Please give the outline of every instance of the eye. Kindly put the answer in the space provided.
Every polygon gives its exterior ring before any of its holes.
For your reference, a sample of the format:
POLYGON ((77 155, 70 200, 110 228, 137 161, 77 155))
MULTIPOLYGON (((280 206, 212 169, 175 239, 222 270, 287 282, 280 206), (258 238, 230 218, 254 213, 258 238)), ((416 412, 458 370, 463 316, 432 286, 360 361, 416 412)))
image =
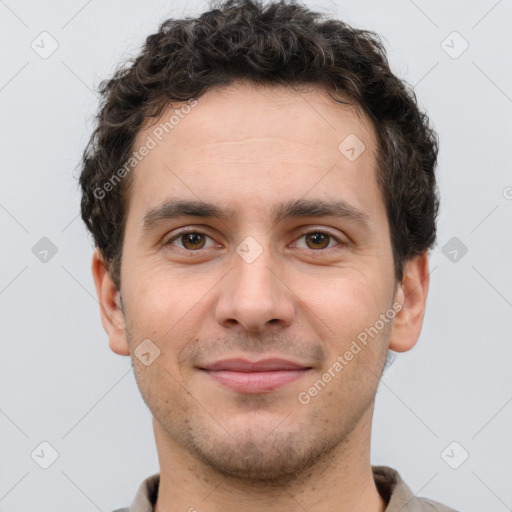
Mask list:
MULTIPOLYGON (((197 251, 215 246, 213 239, 203 232, 196 230, 182 231, 170 238, 165 244, 174 246, 187 251, 197 251), (213 243, 209 246, 206 245, 208 238, 213 243)), ((318 230, 303 233, 297 240, 304 239, 305 243, 302 247, 296 241, 294 246, 303 249, 315 250, 316 251, 330 249, 338 245, 348 245, 329 232, 318 230)))
POLYGON ((329 249, 334 246, 329 247, 330 242, 335 241, 339 244, 346 245, 338 238, 331 234, 327 232, 316 230, 318 231, 310 231, 301 235, 298 240, 304 238, 306 246, 301 248, 317 250, 329 249))
POLYGON ((165 245, 175 245, 181 249, 192 251, 200 250, 205 248, 206 239, 209 239, 213 241, 209 236, 199 231, 194 231, 191 230, 187 231, 183 231, 174 236, 167 241, 165 245), (176 240, 181 241, 182 245, 177 245, 173 243, 176 240))

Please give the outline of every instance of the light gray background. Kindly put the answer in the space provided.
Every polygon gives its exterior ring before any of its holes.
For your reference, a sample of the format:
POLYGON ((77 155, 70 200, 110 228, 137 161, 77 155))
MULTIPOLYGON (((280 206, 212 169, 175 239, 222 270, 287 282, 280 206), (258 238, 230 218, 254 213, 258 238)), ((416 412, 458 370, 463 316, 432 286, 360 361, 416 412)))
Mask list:
MULTIPOLYGON (((2 341, 0 363, 0 510, 4 512, 72 510, 78 512, 107 511, 130 503, 142 479, 159 470, 150 415, 138 391, 128 359, 111 353, 101 322, 91 272, 92 243, 80 218, 76 166, 90 134, 98 102, 94 90, 100 80, 109 76, 119 61, 135 55, 146 36, 166 17, 200 13, 207 7, 206 2, 120 1, 79 0, 47 2, 0 0, 0 79, 1 167, 0 222, 2 237, 0 256, 0 305, 2 341), (60 455, 48 469, 42 469, 30 456, 43 440, 51 444, 60 455), (44 264, 31 249, 43 237, 48 237, 59 251, 44 264), (58 50, 45 60, 31 48, 32 41, 48 49, 50 40, 40 41, 45 30, 58 42, 58 50)), ((385 2, 353 0, 342 2, 308 2, 309 7, 340 16, 354 25, 378 31, 384 38, 394 72, 414 85, 422 106, 428 111, 441 138, 438 178, 442 196, 438 242, 431 259, 431 284, 424 327, 418 344, 410 353, 400 354, 385 374, 377 396, 372 447, 372 462, 397 468, 414 493, 441 501, 463 512, 512 511, 512 383, 511 379, 512 261, 512 160, 510 155, 512 127, 512 0, 450 1, 393 0, 385 2), (467 253, 449 254, 453 236, 467 247, 467 253), (470 47, 456 59, 464 42, 451 32, 457 31, 470 47), (470 456, 457 470, 449 467, 461 463, 464 449, 470 456), (442 452, 455 440, 458 444, 454 451, 442 452)))

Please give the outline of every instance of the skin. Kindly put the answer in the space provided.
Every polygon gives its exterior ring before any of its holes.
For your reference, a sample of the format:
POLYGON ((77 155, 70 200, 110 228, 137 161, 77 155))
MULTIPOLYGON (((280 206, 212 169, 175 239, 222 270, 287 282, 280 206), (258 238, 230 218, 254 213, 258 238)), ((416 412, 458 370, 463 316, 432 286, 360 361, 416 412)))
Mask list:
MULTIPOLYGON (((427 252, 406 262, 402 283, 395 282, 389 226, 383 199, 376 180, 376 138, 370 122, 353 107, 336 103, 315 86, 299 93, 291 88, 256 86, 242 82, 208 91, 193 109, 133 170, 134 186, 129 200, 121 270, 121 292, 115 288, 99 250, 94 251, 92 269, 104 326, 113 352, 130 357, 142 395, 152 414, 161 478, 156 512, 196 509, 202 512, 235 510, 377 512, 387 507, 374 484, 370 463, 371 426, 376 392, 388 348, 400 352, 413 348, 421 332, 429 283, 427 252), (227 389, 196 366, 229 357, 294 359, 312 368, 301 377, 274 391, 250 395, 227 389), (367 215, 371 222, 368 230, 355 221, 334 216, 285 219, 273 224, 270 209, 281 202, 299 199, 344 200, 367 215), (235 211, 228 219, 189 217, 165 220, 146 233, 141 226, 146 211, 170 199, 201 199, 235 211), (350 347, 352 342, 395 303, 403 308, 305 405, 298 400, 350 347), (350 134, 356 134, 367 148, 355 161, 348 160, 337 147, 350 134), (160 355, 147 367, 133 354, 136 347, 147 338, 160 350, 160 355), (255 239, 263 252, 249 264, 235 250, 248 235, 255 239), (207 235, 191 240, 176 235, 186 226, 207 235), (324 242, 304 236, 311 232, 333 235, 324 242)), ((139 131, 134 147, 142 145, 155 126, 139 131)))

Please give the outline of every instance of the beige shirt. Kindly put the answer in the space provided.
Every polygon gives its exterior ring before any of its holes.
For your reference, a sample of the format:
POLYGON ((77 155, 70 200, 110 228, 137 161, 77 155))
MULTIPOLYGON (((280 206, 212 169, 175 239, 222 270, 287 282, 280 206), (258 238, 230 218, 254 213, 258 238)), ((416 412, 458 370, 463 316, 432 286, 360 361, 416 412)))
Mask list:
MULTIPOLYGON (((458 512, 453 509, 425 498, 415 497, 410 489, 404 482, 397 471, 389 467, 383 466, 372 466, 373 474, 376 485, 379 492, 387 504, 385 512, 458 512)), ((154 474, 143 481, 139 488, 132 504, 129 508, 116 509, 114 512, 153 512, 153 508, 157 498, 160 474, 154 474)))

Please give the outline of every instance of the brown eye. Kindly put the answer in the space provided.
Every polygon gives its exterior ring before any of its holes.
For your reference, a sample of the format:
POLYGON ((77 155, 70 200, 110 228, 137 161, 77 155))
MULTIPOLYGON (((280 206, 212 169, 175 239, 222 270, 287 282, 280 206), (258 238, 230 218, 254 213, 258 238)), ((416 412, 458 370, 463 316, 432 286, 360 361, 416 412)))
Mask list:
POLYGON ((339 238, 327 231, 317 230, 303 233, 294 244, 294 247, 304 250, 312 250, 317 252, 339 249, 343 249, 349 244, 343 238, 339 238))
POLYGON ((210 237, 203 233, 194 231, 190 231, 186 232, 183 232, 170 239, 165 245, 173 245, 185 250, 193 251, 200 250, 206 247, 207 239, 210 239, 210 237))
POLYGON ((181 239, 184 246, 188 249, 194 250, 195 249, 199 249, 203 248, 205 242, 203 234, 197 233, 188 233, 181 235, 181 239))
POLYGON ((321 232, 312 232, 305 235, 305 239, 307 244, 311 244, 310 248, 315 249, 325 249, 329 244, 330 239, 333 238, 329 234, 321 232))

